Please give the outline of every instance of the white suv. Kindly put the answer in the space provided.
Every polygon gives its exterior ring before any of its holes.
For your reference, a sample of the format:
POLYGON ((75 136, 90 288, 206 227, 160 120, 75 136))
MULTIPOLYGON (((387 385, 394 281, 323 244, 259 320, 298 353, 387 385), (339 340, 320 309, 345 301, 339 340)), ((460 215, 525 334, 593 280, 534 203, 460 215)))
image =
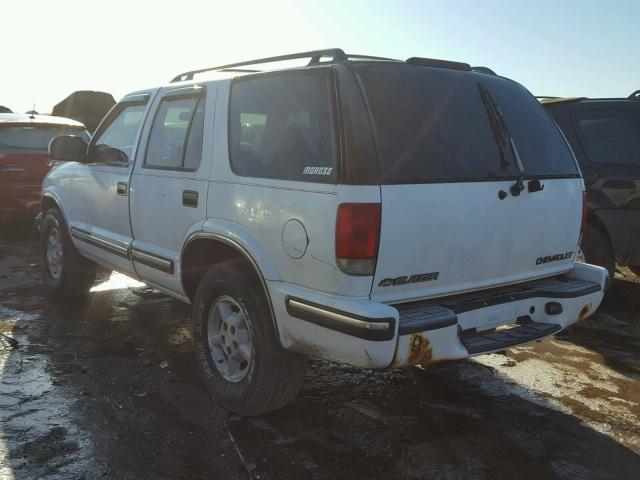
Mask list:
POLYGON ((52 158, 63 161, 44 181, 42 204, 42 251, 46 282, 57 295, 83 294, 91 287, 97 264, 123 272, 193 306, 193 335, 196 354, 205 382, 219 404, 245 416, 282 407, 293 399, 301 386, 307 355, 369 369, 400 367, 457 359, 495 351, 548 336, 593 313, 601 301, 608 279, 606 269, 574 262, 584 210, 584 185, 573 154, 553 121, 525 88, 484 68, 473 69, 466 64, 420 58, 405 61, 349 55, 338 49, 302 53, 187 72, 167 85, 126 95, 106 116, 88 145, 79 137, 58 137, 49 145, 52 158), (302 67, 260 71, 246 66, 309 58, 302 67), (198 82, 195 74, 210 73, 198 82))

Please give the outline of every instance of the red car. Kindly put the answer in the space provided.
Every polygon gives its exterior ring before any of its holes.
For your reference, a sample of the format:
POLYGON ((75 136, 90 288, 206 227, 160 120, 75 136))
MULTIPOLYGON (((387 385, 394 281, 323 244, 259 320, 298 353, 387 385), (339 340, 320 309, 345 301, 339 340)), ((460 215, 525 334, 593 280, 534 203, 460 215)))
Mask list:
POLYGON ((51 139, 63 135, 77 135, 89 140, 89 134, 83 124, 73 120, 55 116, 1 113, 0 118, 0 221, 24 219, 33 218, 38 213, 42 180, 50 169, 48 146, 51 139))

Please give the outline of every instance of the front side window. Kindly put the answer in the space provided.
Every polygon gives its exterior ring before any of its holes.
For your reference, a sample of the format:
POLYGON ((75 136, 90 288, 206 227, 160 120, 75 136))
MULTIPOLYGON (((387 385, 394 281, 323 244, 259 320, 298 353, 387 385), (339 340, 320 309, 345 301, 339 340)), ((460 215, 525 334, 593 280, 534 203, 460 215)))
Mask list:
POLYGON ((574 115, 574 121, 579 138, 587 156, 591 162, 598 164, 627 165, 640 165, 640 114, 632 110, 596 110, 580 112, 574 115))
POLYGON ((101 161, 101 153, 111 149, 116 149, 126 154, 129 161, 131 161, 138 130, 142 121, 145 109, 145 105, 136 104, 124 107, 107 127, 98 136, 95 140, 93 149, 95 150, 94 161, 101 161))
POLYGON ((336 173, 335 165, 336 161, 335 133, 329 71, 310 72, 297 72, 257 77, 248 77, 235 82, 232 88, 229 117, 230 127, 230 156, 232 168, 237 175, 314 182, 335 183, 336 173))
POLYGON ((197 96, 168 98, 162 100, 155 117, 152 127, 145 162, 145 166, 149 168, 194 170, 198 168, 201 158, 204 115, 204 98, 197 96))
POLYGON ((89 138, 88 132, 83 128, 55 125, 39 125, 31 124, 17 125, 0 126, 0 148, 24 150, 28 150, 47 151, 49 143, 52 139, 58 136, 74 135, 79 136, 88 142, 89 138))

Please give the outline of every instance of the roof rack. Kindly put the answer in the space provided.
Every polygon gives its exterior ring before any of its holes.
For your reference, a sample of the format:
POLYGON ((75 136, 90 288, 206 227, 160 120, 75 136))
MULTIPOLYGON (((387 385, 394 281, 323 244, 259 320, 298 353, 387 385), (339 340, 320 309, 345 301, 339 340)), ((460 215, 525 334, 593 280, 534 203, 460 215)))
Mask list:
POLYGON ((347 54, 341 49, 335 48, 331 49, 317 50, 257 59, 212 67, 193 70, 182 73, 172 79, 171 83, 193 79, 194 75, 211 71, 259 72, 260 70, 237 69, 237 67, 270 63, 306 58, 310 59, 308 65, 313 65, 323 63, 336 63, 351 60, 368 60, 391 61, 399 61, 394 59, 389 58, 355 54, 347 54), (331 57, 330 61, 320 61, 325 57, 331 57))
POLYGON ((589 99, 586 97, 567 97, 545 96, 536 96, 535 98, 542 104, 549 104, 562 103, 577 102, 589 99))
POLYGON ((628 98, 634 100, 640 100, 640 90, 637 90, 633 92, 628 98))
POLYGON ((497 76, 497 74, 491 69, 487 67, 483 66, 473 66, 471 67, 472 71, 473 71, 490 75, 497 76))
POLYGON ((406 60, 406 63, 413 65, 422 66, 426 66, 459 70, 466 71, 470 71, 472 70, 469 64, 465 63, 436 59, 417 57, 411 57, 406 60))

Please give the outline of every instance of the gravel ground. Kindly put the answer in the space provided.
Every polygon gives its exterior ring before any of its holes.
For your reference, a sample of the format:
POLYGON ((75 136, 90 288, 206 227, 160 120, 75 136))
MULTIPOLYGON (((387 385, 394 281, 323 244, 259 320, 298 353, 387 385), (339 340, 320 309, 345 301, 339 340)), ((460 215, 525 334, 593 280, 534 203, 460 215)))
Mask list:
POLYGON ((17 348, 0 341, 0 479, 60 478, 179 479, 282 479, 299 478, 328 479, 408 478, 415 479, 564 478, 613 479, 638 478, 640 467, 640 282, 627 271, 620 272, 599 313, 551 339, 468 361, 405 370, 361 371, 323 362, 311 362, 302 393, 293 404, 277 412, 246 419, 232 415, 212 402, 198 377, 190 341, 189 307, 164 296, 145 295, 139 284, 121 275, 104 276, 91 294, 82 302, 61 302, 49 297, 40 279, 35 245, 26 242, 25 232, 0 238, 0 331, 20 342, 17 348))

